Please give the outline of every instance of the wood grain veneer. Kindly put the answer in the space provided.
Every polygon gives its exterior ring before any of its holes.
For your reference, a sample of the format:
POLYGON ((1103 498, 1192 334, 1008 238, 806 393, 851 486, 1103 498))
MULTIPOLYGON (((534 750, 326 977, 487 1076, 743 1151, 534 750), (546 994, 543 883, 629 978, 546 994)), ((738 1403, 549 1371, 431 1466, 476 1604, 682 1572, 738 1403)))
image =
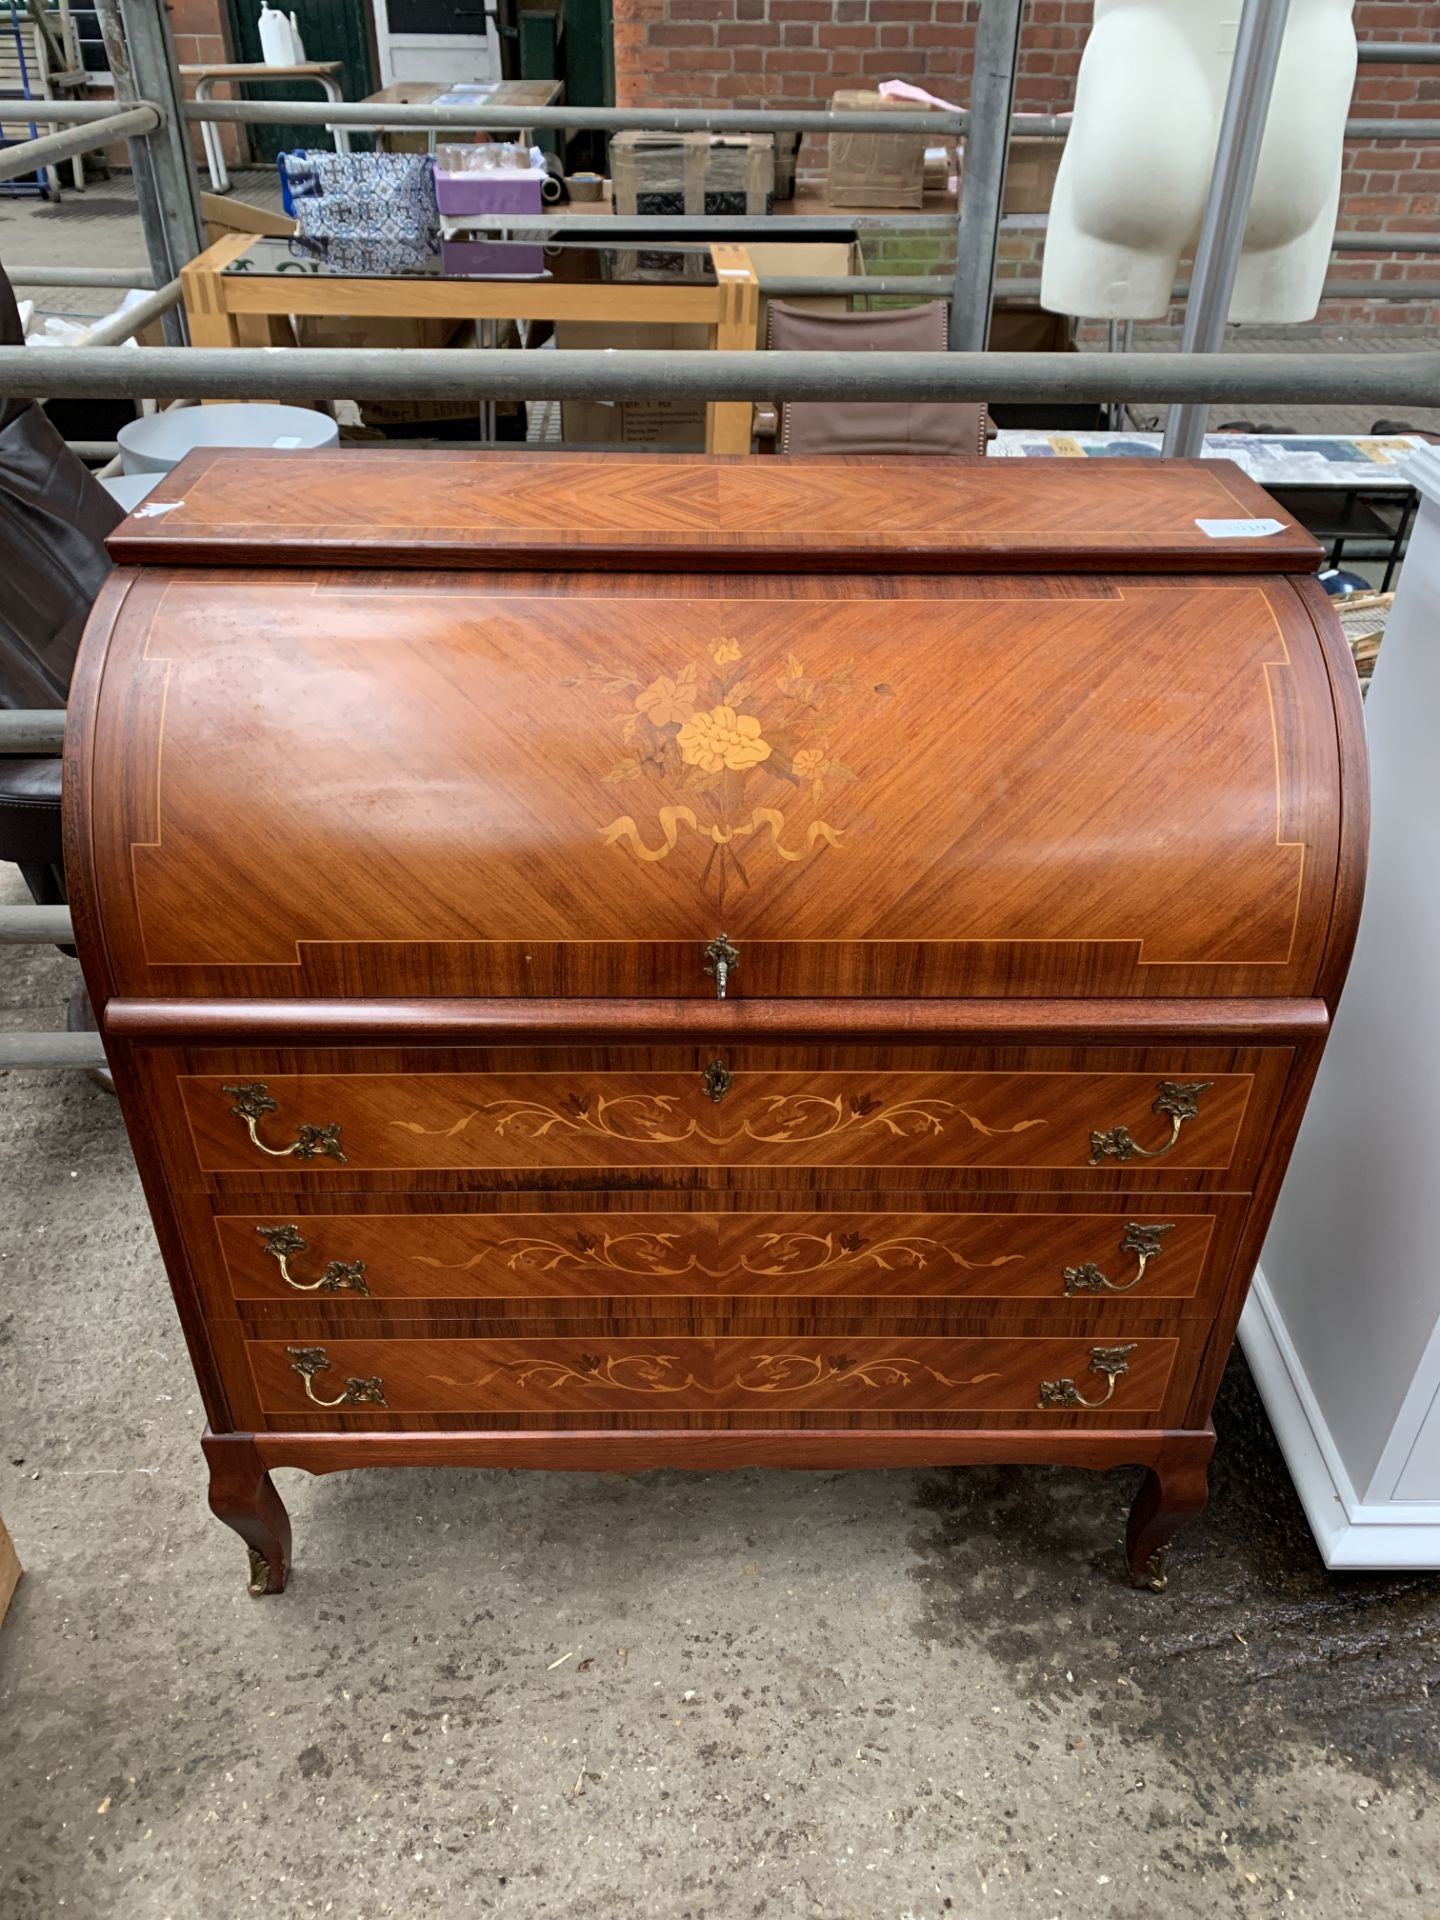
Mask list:
POLYGON ((1114 579, 1062 597, 1045 582, 726 575, 723 602, 685 576, 552 575, 541 592, 524 576, 387 575, 362 594, 353 575, 154 570, 138 579, 111 643, 111 671, 123 688, 95 745, 118 805, 99 818, 107 930, 120 993, 149 999, 595 997, 705 998, 696 950, 721 926, 745 948, 745 998, 1305 997, 1320 968, 1339 849, 1331 810, 1336 730, 1311 618, 1288 581, 1114 579), (298 815, 329 849, 325 874, 284 856, 298 815), (978 712, 960 755, 941 717, 955 700, 978 712), (278 726, 237 726, 259 688, 278 726), (351 691, 312 710, 302 690, 312 682, 351 691), (404 885, 386 842, 403 812, 404 885), (723 739, 724 713, 742 716, 755 734, 723 739), (1067 845, 1067 885, 1054 886, 1055 846, 1067 845), (1075 645, 1085 633, 1083 698, 1077 698, 1075 645), (398 670, 405 699, 373 695, 398 670))
POLYGON ((1040 1460, 1144 1468, 1125 1549, 1132 1580, 1155 1584, 1165 1542, 1204 1502, 1210 1407, 1350 956, 1365 864, 1364 734, 1349 656, 1313 573, 1318 551, 1257 488, 1217 464, 814 461, 351 454, 195 457, 166 484, 182 505, 119 530, 76 671, 67 738, 65 835, 77 937, 207 1413, 212 1506, 248 1543, 255 1592, 284 1587, 291 1548, 273 1465, 820 1466, 1040 1460), (1210 541, 1199 518, 1279 518, 1266 540, 1210 541), (740 956, 723 1003, 702 963, 722 929, 740 956), (265 1083, 254 1144, 226 1087, 265 1083), (345 1155, 286 1155, 305 1123, 345 1155), (290 1283, 257 1230, 292 1229, 290 1283), (1172 1140, 1162 1082, 1193 1101, 1172 1140), (1165 1227, 1142 1272, 1128 1234, 1165 1227))
POLYGON ((918 1301, 1117 1299, 1178 1301, 1208 1315, 1214 1310, 1195 1301, 1217 1220, 1214 1208, 1170 1217, 1161 1210, 1028 1212, 853 1209, 723 1212, 607 1211, 357 1214, 223 1215, 213 1221, 234 1298, 295 1303, 324 1297, 342 1321, 365 1303, 475 1302, 532 1312, 545 1303, 577 1313, 593 1302, 682 1302, 693 1307, 738 1298, 756 1304, 807 1298, 918 1301), (270 1249, 295 1239, 305 1246, 282 1259, 270 1249))
POLYGON ((875 564, 945 573, 1030 566, 1045 573, 1105 565, 1140 571, 1206 570, 1216 563, 1216 542, 1198 529, 1196 518, 1277 519, 1280 534, 1227 541, 1219 564, 1234 572, 1314 572, 1322 550, 1288 513, 1229 462, 990 463, 984 460, 693 458, 685 455, 317 454, 302 463, 262 452, 190 453, 167 479, 165 497, 181 503, 160 517, 125 520, 108 541, 115 560, 131 564, 336 565, 587 566, 831 568, 875 564))

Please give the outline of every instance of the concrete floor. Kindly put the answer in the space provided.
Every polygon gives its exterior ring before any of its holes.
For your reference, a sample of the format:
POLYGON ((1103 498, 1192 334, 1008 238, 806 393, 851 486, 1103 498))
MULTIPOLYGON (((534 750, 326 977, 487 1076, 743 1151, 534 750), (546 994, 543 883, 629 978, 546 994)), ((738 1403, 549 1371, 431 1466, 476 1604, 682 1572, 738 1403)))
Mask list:
MULTIPOLYGON (((241 1545, 205 1511, 198 1403, 115 1104, 81 1076, 0 1074, 0 1507, 28 1570, 0 1636, 0 1913, 4 1920, 228 1920, 257 1908, 279 1916, 594 1915, 596 1920, 938 1920, 946 1914, 1061 1920, 1430 1914, 1440 1909, 1439 1579, 1327 1576, 1242 1363, 1234 1361, 1222 1400, 1212 1506, 1176 1549, 1166 1596, 1134 1595, 1119 1583, 1119 1538, 1135 1477, 1029 1469, 923 1473, 608 1477, 396 1472, 280 1481, 295 1520, 297 1571, 284 1598, 250 1600, 241 1545)), ((142 256, 127 186, 112 183, 58 206, 0 201, 0 258, 116 265, 142 256)), ((0 1026, 59 1026, 75 968, 56 953, 15 949, 0 963, 0 1026)), ((1319 431, 1368 427, 1372 408, 1304 411, 1291 424, 1319 431)), ((115 304, 107 292, 47 290, 49 310, 93 316, 115 304)), ((1365 336, 1377 351, 1417 344, 1405 328, 1365 336)), ((23 897, 13 872, 0 868, 0 898, 23 897)), ((1246 328, 1237 347, 1274 343, 1246 328)))
MULTIPOLYGON (((83 1076, 0 1074, 0 1506, 28 1570, 0 1636, 0 1905, 4 1920, 229 1920, 256 1909, 280 1916, 593 1915, 598 1920, 938 1920, 946 1914, 1061 1920, 1430 1914, 1440 1909, 1439 1580, 1326 1575, 1241 1362, 1226 1382, 1212 1507, 1176 1549, 1166 1596, 1135 1595, 1119 1583, 1119 1538, 1135 1475, 1036 1470, 607 1477, 411 1471, 279 1480, 295 1518, 297 1570, 284 1598, 250 1599, 242 1546, 205 1510, 198 1403, 115 1104, 83 1076)), ((19 949, 0 965, 0 1025, 58 1026, 75 968, 55 952, 19 949)))

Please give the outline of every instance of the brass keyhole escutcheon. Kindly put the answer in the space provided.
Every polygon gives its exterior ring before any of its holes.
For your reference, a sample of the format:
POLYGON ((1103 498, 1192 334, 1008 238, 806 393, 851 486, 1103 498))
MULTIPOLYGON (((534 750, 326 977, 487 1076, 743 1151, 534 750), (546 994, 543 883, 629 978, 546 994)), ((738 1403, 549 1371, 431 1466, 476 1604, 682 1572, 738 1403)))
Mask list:
POLYGON ((702 1077, 702 1088, 708 1098, 717 1103, 724 1099, 733 1086, 733 1075, 725 1066, 722 1061, 717 1058, 706 1068, 702 1077))

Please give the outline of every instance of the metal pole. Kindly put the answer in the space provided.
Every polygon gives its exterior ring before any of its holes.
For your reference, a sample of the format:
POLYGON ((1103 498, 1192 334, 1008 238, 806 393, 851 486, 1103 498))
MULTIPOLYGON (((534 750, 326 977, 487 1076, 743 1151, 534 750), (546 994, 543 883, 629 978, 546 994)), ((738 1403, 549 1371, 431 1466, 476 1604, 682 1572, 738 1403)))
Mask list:
MULTIPOLYGON (((1289 0, 1245 0, 1231 71, 1185 315, 1181 352, 1214 354, 1222 345, 1285 28, 1289 0)), ((1208 408, 1192 399, 1169 412, 1162 447, 1164 455, 1196 458, 1202 450, 1208 408)))
POLYGON ((179 75, 166 0, 119 0, 134 82, 142 95, 160 106, 166 122, 148 144, 172 262, 168 280, 206 247, 205 229, 200 214, 198 178, 189 128, 184 118, 185 95, 179 75))
POLYGON ((155 283, 147 267, 123 268, 89 268, 15 265, 5 269, 13 286, 45 287, 50 286, 92 288, 96 287, 149 290, 155 283))
POLYGON ((180 302, 182 290, 180 282, 177 278, 131 307, 104 317, 91 326, 76 345, 86 347, 100 347, 118 345, 130 339, 157 318, 162 318, 180 302))
POLYGON ((466 354, 443 349, 267 349, 76 348, 44 354, 22 347, 0 347, 0 396, 139 396, 159 392, 179 398, 331 398, 357 393, 381 398, 514 399, 692 398, 710 400, 1017 400, 1163 402, 1218 400, 1398 406, 1440 406, 1440 352, 1198 354, 845 353, 576 350, 543 354, 511 349, 466 354))
MULTIPOLYGON (((161 0, 96 0, 96 8, 118 99, 146 100, 159 107, 164 125, 146 141, 131 141, 130 154, 145 242, 155 285, 167 285, 205 246, 188 126, 182 117, 183 95, 176 67, 168 15, 161 0)), ((184 345, 188 337, 182 308, 167 311, 162 322, 167 345, 184 345)))
POLYGON ((18 905, 0 907, 0 945, 31 944, 73 945, 73 932, 70 909, 66 906, 18 905))
MULTIPOLYGON (((129 153, 144 244, 150 267, 152 284, 165 284, 179 269, 172 263, 168 236, 158 197, 149 141, 137 138, 129 141, 129 153)), ((141 101, 140 91, 131 72, 130 55, 119 12, 119 0, 96 0, 96 11, 117 102, 135 104, 141 101)), ((180 315, 173 312, 162 321, 166 345, 177 347, 186 345, 187 337, 180 315)))
MULTIPOLYGON (((797 109, 655 109, 576 106, 514 109, 416 104, 385 106, 368 102, 332 102, 324 100, 193 100, 183 103, 183 116, 191 121, 340 126, 364 130, 390 128, 420 130, 454 128, 513 132, 521 119, 526 129, 754 132, 798 131, 819 134, 840 131, 896 132, 893 111, 797 109)), ((936 110, 908 114, 904 131, 931 136, 963 134, 969 114, 936 110)), ((125 0, 131 8, 142 0, 125 0)))
POLYGON ((0 181, 10 180, 33 171, 37 172, 73 156, 121 138, 132 138, 153 132, 160 125, 160 115, 152 106, 142 104, 97 120, 86 122, 29 140, 7 145, 0 153, 0 181))
POLYGON ((0 755, 35 756, 59 753, 63 747, 66 714, 64 708, 43 709, 0 710, 0 755))
POLYGON ((1348 230, 1336 232, 1332 244, 1335 251, 1384 252, 1395 251, 1440 252, 1440 233, 1387 233, 1348 230))
POLYGON ((13 1032, 0 1036, 0 1069, 23 1068, 59 1068, 90 1069, 103 1068, 108 1064, 99 1034, 82 1032, 29 1033, 13 1032))
POLYGON ((777 238, 845 235, 856 228, 868 225, 887 231, 949 231, 953 223, 946 215, 856 214, 838 212, 826 215, 600 214, 565 213, 547 209, 540 214, 473 214, 441 217, 444 232, 525 233, 560 244, 577 237, 612 245, 633 233, 682 241, 688 236, 777 238))
POLYGON ((1424 41, 1408 42, 1385 42, 1363 41, 1357 43, 1357 55, 1361 63, 1385 64, 1440 63, 1440 39, 1432 38, 1424 41))
POLYGON ((949 322, 949 346, 952 351, 983 352, 988 344, 1019 38, 1022 20, 1022 0, 983 0, 977 31, 971 92, 970 130, 966 140, 956 243, 956 261, 949 322))

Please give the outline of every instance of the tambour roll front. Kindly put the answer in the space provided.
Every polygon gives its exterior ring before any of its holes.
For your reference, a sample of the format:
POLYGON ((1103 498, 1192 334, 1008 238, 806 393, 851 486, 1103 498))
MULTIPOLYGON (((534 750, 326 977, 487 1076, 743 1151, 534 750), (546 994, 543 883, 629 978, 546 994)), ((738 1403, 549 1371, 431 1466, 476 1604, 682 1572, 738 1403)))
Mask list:
POLYGON ((118 567, 92 615, 73 698, 65 785, 70 877, 80 949, 207 1411, 212 1506, 248 1543, 256 1592, 284 1587, 289 1526, 267 1470, 412 1463, 614 1468, 1047 1462, 1145 1468, 1127 1542, 1131 1578, 1158 1585, 1166 1542, 1204 1502, 1212 1401, 1349 955, 1364 863, 1364 764, 1358 691, 1307 537, 1228 464, 349 455, 193 455, 111 540, 118 567))

